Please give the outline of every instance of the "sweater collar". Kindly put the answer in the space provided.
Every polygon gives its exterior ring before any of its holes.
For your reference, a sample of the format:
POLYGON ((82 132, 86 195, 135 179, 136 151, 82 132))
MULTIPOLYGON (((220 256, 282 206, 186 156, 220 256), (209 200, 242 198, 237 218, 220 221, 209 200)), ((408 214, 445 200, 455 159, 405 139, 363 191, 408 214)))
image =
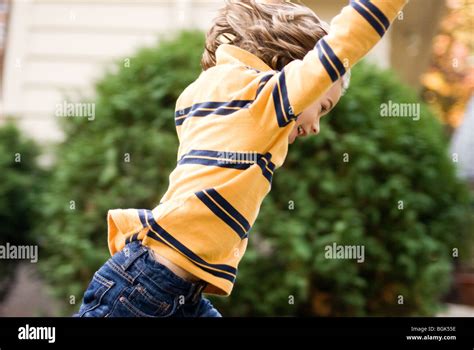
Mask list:
POLYGON ((216 65, 232 63, 237 63, 261 71, 271 71, 272 69, 264 62, 259 58, 253 54, 245 50, 233 45, 227 44, 221 44, 216 51, 216 65))

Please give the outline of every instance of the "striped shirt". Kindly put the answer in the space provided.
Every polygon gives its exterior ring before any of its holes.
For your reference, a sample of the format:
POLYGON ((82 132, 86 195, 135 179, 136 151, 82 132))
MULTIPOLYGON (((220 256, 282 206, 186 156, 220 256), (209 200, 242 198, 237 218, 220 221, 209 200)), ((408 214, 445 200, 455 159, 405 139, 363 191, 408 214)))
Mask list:
POLYGON ((108 241, 111 255, 120 250, 131 240, 140 240, 159 254, 208 283, 207 293, 230 295, 237 275, 237 267, 246 249, 250 230, 256 219, 264 197, 269 193, 275 171, 284 163, 288 149, 288 137, 299 114, 328 90, 330 86, 365 55, 382 37, 407 0, 352 0, 331 23, 330 34, 321 39, 303 60, 295 60, 279 71, 274 71, 256 56, 238 47, 226 44, 221 45, 216 52, 216 66, 204 71, 180 96, 176 104, 175 122, 179 143, 176 167, 170 175, 168 189, 154 210, 138 209, 115 209, 108 212, 108 241))

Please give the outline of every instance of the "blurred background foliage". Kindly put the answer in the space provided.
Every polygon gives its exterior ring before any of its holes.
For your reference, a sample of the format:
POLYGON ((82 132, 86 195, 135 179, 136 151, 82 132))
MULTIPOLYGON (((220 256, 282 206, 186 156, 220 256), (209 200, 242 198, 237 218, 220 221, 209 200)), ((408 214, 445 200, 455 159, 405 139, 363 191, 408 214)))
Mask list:
MULTIPOLYGON (((0 127, 0 244, 5 247, 7 243, 11 245, 26 245, 35 244, 37 239, 30 233, 37 220, 38 209, 37 202, 44 180, 45 173, 37 166, 36 160, 39 153, 38 147, 30 140, 25 139, 15 125, 8 123, 0 127)), ((20 260, 2 258, 0 265, 0 302, 4 299, 12 285, 14 274, 20 260)))
POLYGON ((474 69, 473 54, 474 50, 473 27, 474 2, 470 0, 450 0, 446 1, 447 9, 447 14, 440 25, 439 33, 434 37, 430 68, 423 75, 421 80, 423 84, 423 96, 425 100, 445 123, 453 128, 459 127, 464 119, 466 106, 474 91, 474 69))
MULTIPOLYGON (((447 139, 439 122, 422 103, 422 120, 379 117, 381 104, 390 100, 420 103, 415 93, 399 82, 393 74, 362 63, 354 70, 352 87, 333 112, 324 119, 320 136, 301 141, 292 146, 285 166, 276 173, 271 193, 265 200, 256 224, 250 234, 249 248, 239 268, 240 272, 232 297, 212 299, 225 316, 296 315, 340 316, 389 315, 429 315, 436 312, 441 297, 448 289, 454 260, 451 251, 465 244, 472 218, 469 209, 472 200, 465 185, 456 178, 454 165, 447 153, 447 139), (365 246, 365 263, 359 264, 353 260, 329 260, 324 258, 324 247, 333 243, 365 246), (401 200, 404 210, 398 210, 401 200)), ((49 178, 49 185, 36 206, 41 212, 35 231, 41 245, 40 268, 56 295, 67 304, 72 294, 78 303, 93 273, 108 257, 106 234, 106 213, 109 208, 153 208, 167 188, 169 174, 176 164, 177 140, 174 123, 174 104, 181 91, 199 75, 204 36, 196 32, 185 32, 175 39, 138 51, 127 63, 119 62, 96 85, 96 117, 93 123, 81 118, 68 118, 64 123, 65 141, 58 146, 55 155, 56 161, 49 178)), ((64 309, 68 313, 78 305, 64 309)))

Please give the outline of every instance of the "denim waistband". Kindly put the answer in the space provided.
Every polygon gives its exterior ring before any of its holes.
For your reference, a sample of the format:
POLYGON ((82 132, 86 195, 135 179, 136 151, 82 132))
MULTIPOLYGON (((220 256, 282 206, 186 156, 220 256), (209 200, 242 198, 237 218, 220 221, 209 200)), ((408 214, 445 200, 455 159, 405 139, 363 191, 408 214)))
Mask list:
POLYGON ((203 289, 206 287, 207 283, 203 281, 195 282, 188 281, 176 275, 166 267, 151 257, 149 253, 149 248, 142 245, 140 241, 134 241, 125 245, 123 249, 112 257, 112 261, 122 269, 126 279, 133 282, 140 274, 144 275, 158 287, 170 293, 184 296, 185 300, 193 302, 199 300, 203 289))

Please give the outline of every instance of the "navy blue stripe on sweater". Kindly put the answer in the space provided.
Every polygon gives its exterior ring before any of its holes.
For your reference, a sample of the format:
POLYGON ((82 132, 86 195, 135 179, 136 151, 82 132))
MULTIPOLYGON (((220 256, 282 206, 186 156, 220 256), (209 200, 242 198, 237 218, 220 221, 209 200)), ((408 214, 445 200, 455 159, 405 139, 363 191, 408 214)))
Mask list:
POLYGON ((339 77, 342 77, 346 72, 346 70, 343 64, 334 52, 324 39, 321 39, 320 42, 327 55, 331 61, 338 71, 339 75, 339 77))
POLYGON ((279 73, 278 80, 274 88, 273 87, 272 95, 276 114, 277 120, 279 127, 284 127, 298 118, 294 114, 291 105, 290 105, 288 93, 286 85, 286 79, 284 70, 279 73))
POLYGON ((141 221, 146 221, 147 225, 150 229, 147 234, 148 237, 171 246, 180 252, 201 269, 217 277, 223 278, 233 283, 238 270, 231 266, 223 264, 211 264, 207 262, 193 252, 176 239, 169 233, 162 228, 154 219, 152 212, 148 210, 139 209, 138 211, 141 221))
POLYGON ((241 170, 245 170, 256 164, 262 169, 262 173, 266 179, 270 182, 272 181, 273 172, 275 168, 275 164, 271 162, 272 155, 269 153, 263 154, 252 152, 231 152, 223 151, 201 150, 191 150, 180 158, 177 165, 196 164, 241 170))
POLYGON ((360 0, 360 4, 361 3, 367 7, 379 20, 382 24, 384 26, 385 30, 389 30, 390 22, 383 12, 374 4, 369 0, 360 0))
POLYGON ((351 6, 373 27, 380 36, 381 37, 383 37, 385 33, 385 29, 384 28, 371 13, 354 0, 351 0, 351 6))
POLYGON ((247 232, 238 222, 236 218, 235 218, 227 212, 223 210, 215 203, 209 198, 211 197, 209 193, 205 191, 200 191, 195 193, 195 194, 212 212, 224 222, 242 239, 247 238, 247 232))
POLYGON ((227 102, 206 102, 194 104, 193 106, 182 109, 175 112, 175 122, 176 126, 182 125, 186 119, 193 117, 203 117, 211 115, 229 115, 242 109, 250 108, 248 107, 255 101, 251 100, 235 100, 227 102))
POLYGON ((275 164, 270 161, 271 157, 271 153, 267 153, 267 154, 259 158, 257 162, 262 171, 263 176, 271 183, 272 183, 272 179, 274 170, 275 168, 275 164))
POLYGON ((245 219, 243 215, 238 212, 229 202, 218 193, 215 189, 211 188, 211 189, 206 190, 207 194, 209 195, 237 221, 246 231, 250 231, 250 226, 249 222, 245 219))
POLYGON ((338 77, 338 73, 334 69, 326 57, 321 46, 321 39, 316 45, 316 50, 317 48, 319 58, 322 64, 326 70, 331 79, 332 83, 333 82, 337 81, 338 77))
POLYGON ((273 77, 275 73, 273 72, 263 76, 263 77, 260 81, 257 88, 256 94, 256 98, 257 98, 269 80, 273 77))

